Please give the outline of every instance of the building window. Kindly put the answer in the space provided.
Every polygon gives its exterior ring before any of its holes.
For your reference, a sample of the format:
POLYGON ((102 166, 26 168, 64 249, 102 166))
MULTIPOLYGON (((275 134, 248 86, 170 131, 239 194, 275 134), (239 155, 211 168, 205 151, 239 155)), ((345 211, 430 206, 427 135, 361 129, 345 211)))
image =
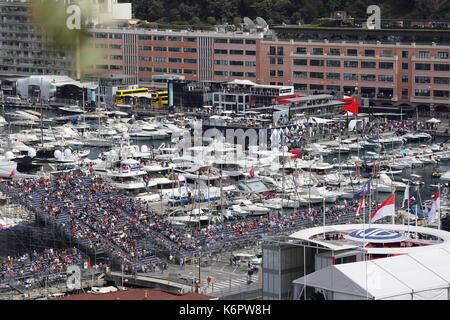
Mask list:
POLYGON ((361 68, 376 68, 376 62, 374 61, 362 61, 361 64, 361 68))
POLYGON ((139 50, 142 51, 152 51, 152 46, 139 46, 139 50))
POLYGON ((146 56, 139 56, 139 61, 151 62, 152 61, 152 57, 146 56))
POLYGON ((228 72, 226 71, 214 71, 214 74, 218 76, 228 76, 228 72))
POLYGON ((150 67, 139 67, 139 71, 144 72, 152 72, 152 68, 150 67))
POLYGON ((107 38, 107 34, 105 33, 96 33, 95 36, 97 38, 105 39, 107 38))
POLYGON ((402 98, 408 98, 409 94, 409 92, 408 88, 402 88, 401 90, 401 94, 402 98))
POLYGON ((184 74, 195 74, 193 75, 197 74, 197 71, 193 69, 184 69, 184 74))
POLYGON ((229 43, 232 44, 243 44, 243 40, 241 39, 229 39, 229 43))
POLYGON ((270 46, 269 49, 269 55, 275 55, 276 54, 276 50, 274 46, 270 46))
POLYGON ((374 74, 361 74, 361 80, 364 81, 376 81, 376 75, 374 74))
POLYGON ((230 71, 230 76, 244 77, 243 76, 243 72, 230 71))
POLYGON ((428 71, 431 70, 431 66, 430 64, 422 63, 416 63, 415 65, 415 69, 418 70, 424 70, 428 71))
POLYGON ((172 41, 179 42, 181 41, 181 37, 177 36, 168 36, 168 41, 172 41))
POLYGON ((120 65, 110 65, 110 70, 121 70, 124 68, 120 65))
POLYGON ((434 97, 448 98, 449 96, 449 91, 443 90, 434 90, 433 93, 434 97))
POLYGON ((228 39, 224 38, 214 38, 214 43, 226 43, 224 44, 228 43, 228 39))
POLYGON ((293 71, 293 77, 296 78, 307 78, 307 72, 305 71, 293 71))
POLYGON ((144 40, 145 42, 145 40, 149 41, 153 38, 149 35, 139 35, 138 38, 140 40, 144 40))
POLYGON ((391 62, 379 62, 379 69, 393 69, 393 63, 391 62))
POLYGON ((382 52, 382 56, 385 57, 393 57, 393 51, 391 50, 383 50, 382 52))
POLYGON ((332 80, 340 80, 340 73, 327 73, 326 76, 327 79, 332 80))
POLYGON ((344 61, 344 68, 358 68, 358 61, 344 61))
POLYGON ((284 74, 283 70, 277 70, 277 76, 279 77, 283 77, 284 74))
POLYGON ((407 75, 402 75, 401 79, 402 83, 408 83, 409 81, 409 76, 407 75))
POLYGON ((315 84, 310 84, 310 90, 323 90, 324 88, 324 86, 323 85, 315 84))
POLYGON ((168 51, 171 52, 181 52, 181 48, 177 47, 168 47, 168 51))
POLYGON ((243 55, 243 50, 232 50, 230 49, 229 53, 235 55, 243 55))
POLYGON ((323 55, 324 50, 322 49, 324 48, 313 48, 313 55, 323 55))
POLYGON ((122 39, 122 34, 109 34, 109 38, 112 39, 122 39))
POLYGON ((449 57, 449 52, 437 52, 437 58, 440 59, 448 59, 449 57))
POLYGON ((347 55, 350 56, 357 56, 358 52, 357 54, 357 49, 347 49, 347 55))
POLYGON ((276 70, 270 70, 270 75, 271 77, 275 77, 276 75, 276 70))
POLYGON ((302 65, 306 66, 307 64, 307 59, 294 59, 293 62, 294 65, 302 65))
POLYGON ((256 61, 245 61, 245 66, 250 67, 255 67, 256 65, 256 61))
POLYGON ((110 55, 110 59, 113 60, 123 60, 123 56, 121 55, 110 55))
POLYGON ((185 42, 196 42, 196 38, 194 37, 184 37, 183 40, 185 42))
POLYGON ((434 77, 434 84, 450 84, 450 78, 446 77, 434 77))
POLYGON ((294 90, 302 91, 306 91, 307 89, 307 85, 305 84, 298 83, 294 83, 294 90))
POLYGON ((327 85, 326 89, 328 90, 326 91, 335 92, 340 92, 340 86, 332 85, 327 85))
POLYGON ((247 55, 255 56, 256 55, 256 51, 254 50, 246 50, 245 53, 247 55))
POLYGON ((393 82, 394 80, 394 79, 393 75, 378 75, 378 81, 383 82, 393 82))
POLYGON ((450 64, 434 64, 434 71, 450 71, 450 64))
POLYGON ((424 83, 428 84, 431 83, 431 78, 428 76, 416 76, 415 79, 415 83, 420 83, 424 84, 424 83))
POLYGON ((154 41, 166 41, 166 37, 164 36, 157 36, 159 35, 153 37, 154 41))
POLYGON ((229 62, 230 65, 239 66, 243 66, 243 61, 239 61, 231 60, 229 62))
POLYGON ((341 66, 341 62, 338 60, 327 60, 327 67, 339 67, 341 66))
POLYGON ((173 68, 169 68, 169 72, 172 73, 180 73, 180 74, 182 73, 182 69, 173 68))
POLYGON ((317 79, 323 79, 324 77, 324 73, 322 72, 310 72, 310 78, 317 79))
POLYGON ((277 55, 282 55, 280 56, 284 55, 284 47, 277 47, 277 55))
POLYGON ((415 89, 415 96, 419 96, 420 98, 420 96, 429 97, 430 95, 430 90, 426 89, 415 89))
POLYGON ((214 60, 214 64, 217 65, 228 65, 228 61, 226 60, 214 60))
POLYGON ((251 45, 256 44, 256 40, 252 39, 247 39, 246 41, 245 39, 245 44, 253 44, 251 45))
POLYGON ((195 63, 193 64, 197 63, 197 59, 184 58, 183 61, 185 63, 195 63))
POLYGON ((169 63, 181 63, 182 61, 182 59, 181 58, 177 58, 169 57, 168 60, 169 63))
POLYGON ((331 55, 335 55, 339 56, 341 53, 340 54, 340 49, 338 48, 330 48, 330 50, 329 54, 331 55))
POLYGON ((256 77, 256 73, 254 72, 246 72, 245 75, 247 77, 256 77))
POLYGON ((402 51, 402 58, 408 58, 409 56, 409 52, 407 51, 402 51))
POLYGON ((405 62, 402 62, 402 70, 408 70, 409 68, 409 63, 405 62))
POLYGON ((228 54, 228 50, 224 49, 214 49, 214 53, 217 54, 228 54))
POLYGON ((428 51, 419 51, 419 58, 430 58, 430 52, 428 51))
POLYGON ((357 81, 358 79, 358 74, 350 73, 344 73, 344 77, 343 75, 344 80, 350 80, 357 81))
POLYGON ((167 47, 159 47, 155 46, 154 49, 155 52, 163 52, 167 51, 167 47))
POLYGON ((110 44, 110 49, 122 49, 122 45, 112 44, 110 44))
POLYGON ((196 53, 197 51, 197 49, 195 48, 183 48, 183 52, 188 53, 196 53))
POLYGON ((296 53, 299 54, 307 54, 307 50, 306 47, 297 47, 296 49, 296 53))
POLYGON ((364 55, 367 56, 371 57, 375 57, 375 50, 370 49, 366 49, 365 51, 364 49, 364 55))
POLYGON ((310 62, 310 66, 324 66, 324 60, 319 60, 311 59, 310 62))
POLYGON ((154 57, 154 62, 165 62, 163 63, 167 62, 166 57, 154 57))
POLYGON ((275 65, 275 60, 276 62, 275 57, 271 57, 269 58, 269 62, 271 65, 275 65))
POLYGON ((284 58, 279 58, 278 56, 277 60, 277 64, 282 65, 284 60, 282 59, 284 58))

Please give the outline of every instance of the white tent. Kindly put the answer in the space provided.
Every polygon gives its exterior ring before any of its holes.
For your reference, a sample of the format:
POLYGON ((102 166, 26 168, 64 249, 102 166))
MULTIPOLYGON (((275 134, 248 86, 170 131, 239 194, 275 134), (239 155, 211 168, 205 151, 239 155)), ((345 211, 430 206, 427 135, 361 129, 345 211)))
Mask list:
POLYGON ((293 281, 297 285, 317 288, 323 291, 328 299, 339 300, 359 300, 368 298, 378 300, 449 300, 450 280, 450 252, 447 247, 429 248, 405 255, 380 259, 335 265, 324 268, 293 281))
POLYGON ((432 118, 426 121, 428 123, 440 123, 441 121, 435 118, 432 118))

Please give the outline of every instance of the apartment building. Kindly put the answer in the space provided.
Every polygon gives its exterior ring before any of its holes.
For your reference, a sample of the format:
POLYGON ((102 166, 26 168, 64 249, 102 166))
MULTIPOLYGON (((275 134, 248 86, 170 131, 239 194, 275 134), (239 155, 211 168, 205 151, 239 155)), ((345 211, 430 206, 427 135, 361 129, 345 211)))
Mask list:
MULTIPOLYGON (((285 86, 293 86, 297 93, 327 93, 356 94, 369 99, 373 105, 409 106, 430 105, 447 108, 450 103, 450 43, 444 38, 441 43, 431 42, 394 41, 354 40, 315 39, 299 39, 291 35, 291 39, 278 35, 278 31, 272 34, 243 32, 239 33, 134 29, 91 29, 93 46, 108 49, 108 55, 95 66, 85 72, 92 73, 105 72, 116 74, 134 75, 140 84, 146 85, 152 82, 152 76, 160 74, 174 74, 183 75, 186 80, 229 81, 236 79, 246 79, 259 84, 285 86)), ((359 29, 357 33, 360 37, 371 31, 359 29)), ((414 30, 414 34, 420 34, 421 30, 414 30)))

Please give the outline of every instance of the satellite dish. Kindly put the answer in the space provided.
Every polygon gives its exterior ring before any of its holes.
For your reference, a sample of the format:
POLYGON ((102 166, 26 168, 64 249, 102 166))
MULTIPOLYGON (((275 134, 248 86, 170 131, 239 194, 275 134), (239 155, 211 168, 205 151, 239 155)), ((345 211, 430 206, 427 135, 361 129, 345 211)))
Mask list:
POLYGON ((257 17, 256 20, 256 24, 262 28, 267 28, 268 26, 267 22, 262 18, 261 17, 257 17))
POLYGON ((255 25, 253 21, 247 17, 244 17, 243 20, 244 24, 245 24, 250 28, 255 28, 255 25))
POLYGON ((64 149, 64 156, 66 157, 70 157, 72 155, 72 151, 70 149, 66 149, 65 151, 64 149))
POLYGON ((54 157, 57 159, 60 159, 62 156, 62 152, 60 150, 56 150, 54 153, 54 157))

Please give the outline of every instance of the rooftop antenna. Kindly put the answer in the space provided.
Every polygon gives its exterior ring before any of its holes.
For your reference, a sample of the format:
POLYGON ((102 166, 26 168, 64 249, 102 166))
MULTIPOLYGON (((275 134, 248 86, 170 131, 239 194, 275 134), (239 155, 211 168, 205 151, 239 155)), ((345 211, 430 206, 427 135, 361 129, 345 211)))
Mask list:
POLYGON ((252 29, 256 28, 255 24, 250 18, 246 17, 244 17, 243 20, 245 28, 250 29, 252 29))
POLYGON ((268 25, 266 21, 262 18, 257 16, 256 21, 257 26, 263 29, 268 29, 268 25))

